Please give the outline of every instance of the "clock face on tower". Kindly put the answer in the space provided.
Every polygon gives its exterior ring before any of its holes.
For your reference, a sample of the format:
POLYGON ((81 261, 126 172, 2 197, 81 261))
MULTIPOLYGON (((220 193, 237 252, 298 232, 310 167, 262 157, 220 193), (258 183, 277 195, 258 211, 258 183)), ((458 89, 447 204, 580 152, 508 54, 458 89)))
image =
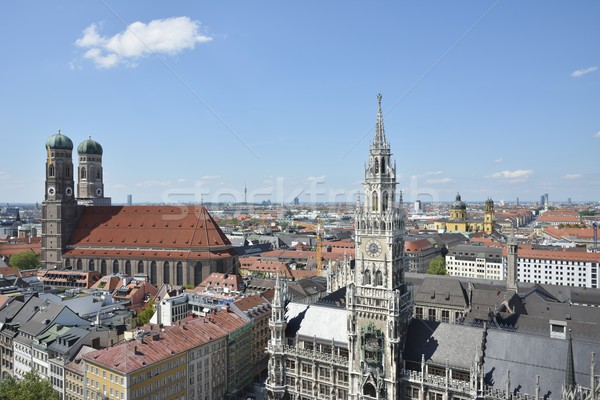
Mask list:
POLYGON ((65 194, 68 196, 71 196, 73 193, 73 189, 71 187, 67 187, 65 190, 65 194))
POLYGON ((55 193, 55 189, 54 187, 50 187, 47 189, 47 193, 51 196, 53 196, 55 193))
POLYGON ((367 253, 371 256, 377 257, 381 254, 382 250, 381 244, 376 240, 371 240, 366 243, 366 244, 365 248, 367 253))

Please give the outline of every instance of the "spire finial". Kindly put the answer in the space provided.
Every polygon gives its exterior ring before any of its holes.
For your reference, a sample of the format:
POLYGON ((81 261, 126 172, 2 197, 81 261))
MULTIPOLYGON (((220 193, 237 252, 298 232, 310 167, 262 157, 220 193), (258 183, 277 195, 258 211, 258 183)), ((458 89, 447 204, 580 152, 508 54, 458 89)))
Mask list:
POLYGON ((58 129, 58 135, 61 135, 61 129, 58 129))
POLYGON ((375 132, 375 136, 373 144, 376 147, 387 147, 387 142, 385 137, 385 133, 383 121, 382 111, 381 106, 382 96, 380 93, 377 95, 378 103, 378 108, 376 124, 375 132))
POLYGON ((87 136, 89 137, 89 140, 91 140, 91 135, 87 136))
POLYGON ((567 391, 571 392, 575 390, 576 386, 576 381, 574 363, 572 342, 572 338, 571 329, 569 329, 567 335, 567 341, 568 339, 567 348, 567 364, 566 371, 565 386, 567 391))

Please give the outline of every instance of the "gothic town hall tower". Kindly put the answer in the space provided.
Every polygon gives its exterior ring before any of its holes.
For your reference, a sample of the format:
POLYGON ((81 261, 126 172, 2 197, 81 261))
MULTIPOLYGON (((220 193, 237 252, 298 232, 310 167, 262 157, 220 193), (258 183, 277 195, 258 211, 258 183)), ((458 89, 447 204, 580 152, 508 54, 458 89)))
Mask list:
POLYGON ((356 257, 355 268, 346 291, 347 305, 349 361, 349 399, 400 399, 399 374, 403 365, 401 359, 406 329, 411 315, 410 300, 411 295, 404 284, 403 271, 404 239, 404 216, 401 207, 401 197, 396 200, 396 166, 392 164, 390 147, 385 135, 381 106, 381 95, 377 95, 379 104, 374 138, 370 146, 368 163, 364 171, 364 203, 357 206, 355 224, 356 257))

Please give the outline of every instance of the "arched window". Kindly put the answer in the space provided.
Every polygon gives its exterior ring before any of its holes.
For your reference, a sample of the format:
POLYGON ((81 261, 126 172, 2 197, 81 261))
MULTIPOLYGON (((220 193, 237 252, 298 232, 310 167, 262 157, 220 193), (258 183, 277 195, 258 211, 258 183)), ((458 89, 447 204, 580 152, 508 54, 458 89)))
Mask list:
POLYGON ((379 286, 383 285, 383 275, 381 271, 379 269, 375 274, 375 283, 374 281, 375 286, 379 286))
POLYGON ((101 264, 100 267, 101 271, 100 271, 102 275, 106 275, 107 273, 107 267, 106 260, 101 260, 101 264))
POLYGON ((129 260, 128 259, 125 263, 125 274, 131 276, 131 261, 129 260))
POLYGON ((66 269, 70 269, 71 267, 71 263, 70 259, 66 258, 68 259, 65 259, 65 267, 66 269))
POLYGON ((81 169, 81 179, 86 179, 87 174, 86 173, 86 169, 87 168, 83 167, 81 169))
POLYGON ((194 266, 194 287, 202 282, 202 263, 199 261, 197 261, 194 266))
POLYGON ((82 270, 82 261, 81 259, 77 259, 76 264, 76 269, 78 270, 82 270))
POLYGON ((137 273, 140 274, 144 274, 144 265, 143 261, 140 260, 138 263, 137 268, 137 273))
POLYGON ((385 174, 386 173, 385 164, 385 159, 386 158, 382 157, 381 162, 381 173, 385 174))
POLYGON ((70 167, 66 167, 66 177, 71 177, 71 169, 70 167))
POLYGON ((378 195, 376 191, 374 191, 372 195, 372 210, 376 212, 378 211, 378 195))
POLYGON ((179 285, 183 285, 183 267, 182 262, 178 262, 176 266, 176 284, 179 285))
POLYGON ((374 167, 374 173, 377 174, 379 173, 379 162, 378 158, 375 158, 374 167))
POLYGON ((388 194, 387 192, 383 192, 382 197, 382 211, 387 211, 388 207, 389 197, 388 199, 388 194))
POLYGON ((53 164, 50 164, 48 173, 50 177, 54 177, 55 175, 55 168, 53 164))
POLYGON ((88 270, 89 271, 94 271, 95 269, 95 263, 93 259, 91 259, 90 261, 89 259, 88 270))
POLYGON ((99 169, 96 173, 96 177, 98 180, 102 178, 101 177, 100 171, 99 169))
POLYGON ((364 273, 363 280, 363 284, 366 285, 371 284, 371 275, 369 270, 366 270, 364 273))
POLYGON ((169 264, 166 260, 163 265, 163 283, 170 283, 170 269, 169 264))
POLYGON ((366 226, 365 221, 361 221, 360 226, 361 224, 361 229, 364 229, 362 230, 366 229, 366 226))
POLYGON ((150 267, 150 282, 151 284, 156 285, 157 283, 157 265, 155 261, 152 261, 150 267))
POLYGON ((375 398, 377 397, 376 390, 374 386, 370 383, 366 383, 363 388, 363 395, 375 398))
POLYGON ((113 266, 112 271, 114 273, 118 273, 119 271, 119 264, 118 260, 114 260, 113 262, 113 266))

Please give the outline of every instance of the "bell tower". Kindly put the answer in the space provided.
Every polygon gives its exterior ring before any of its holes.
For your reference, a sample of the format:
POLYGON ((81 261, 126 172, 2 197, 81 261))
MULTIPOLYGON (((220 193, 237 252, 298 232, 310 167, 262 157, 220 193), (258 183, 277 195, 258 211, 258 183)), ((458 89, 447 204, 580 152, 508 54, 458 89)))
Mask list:
POLYGON ((493 232, 494 216, 494 203, 492 199, 488 198, 485 203, 484 216, 484 232, 487 234, 492 234, 493 232))
POLYGON ((400 398, 399 376, 402 366, 402 352, 406 330, 411 314, 411 293, 404 282, 403 260, 404 252, 404 216, 401 197, 396 200, 396 166, 392 164, 390 147, 385 135, 381 105, 382 96, 378 94, 378 107, 375 134, 369 150, 369 161, 364 170, 364 204, 357 204, 355 224, 356 258, 354 272, 346 291, 349 345, 349 399, 355 400, 376 398, 389 400, 400 398))
POLYGON ((46 156, 45 200, 42 204, 42 241, 41 258, 43 266, 47 268, 62 267, 62 254, 65 249, 77 219, 77 203, 75 199, 72 155, 73 145, 71 139, 64 135, 59 130, 57 134, 50 136, 46 143, 46 156))
POLYGON ((110 205, 110 198, 104 197, 103 171, 102 162, 103 149, 101 145, 90 138, 80 143, 77 149, 78 155, 78 175, 77 198, 79 204, 84 205, 110 205))

